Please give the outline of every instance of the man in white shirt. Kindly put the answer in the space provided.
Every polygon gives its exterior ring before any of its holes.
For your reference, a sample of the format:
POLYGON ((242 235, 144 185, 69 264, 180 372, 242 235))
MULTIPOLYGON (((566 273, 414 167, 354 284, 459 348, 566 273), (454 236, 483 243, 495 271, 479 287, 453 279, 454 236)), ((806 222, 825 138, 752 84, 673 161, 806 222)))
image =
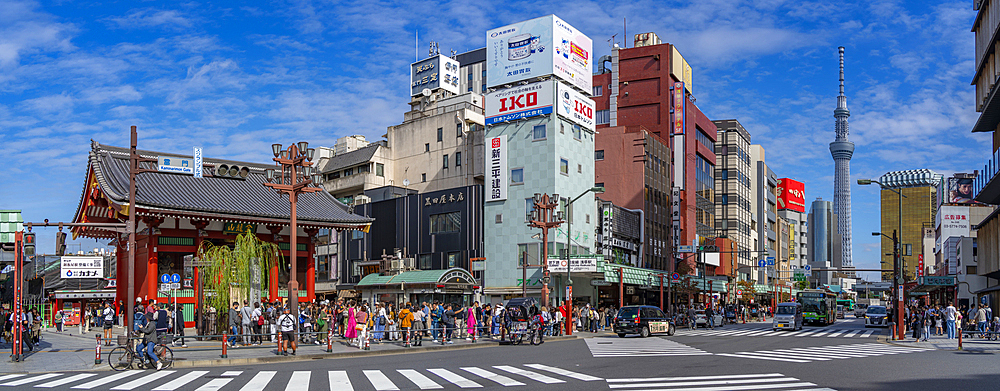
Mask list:
POLYGON ((295 318, 290 313, 290 308, 285 307, 281 316, 277 320, 277 324, 281 331, 283 355, 287 356, 288 345, 291 344, 292 350, 292 355, 295 355, 296 349, 296 339, 294 333, 296 322, 295 318))
POLYGON ((946 323, 946 330, 949 339, 953 339, 956 338, 956 329, 955 331, 956 323, 956 316, 957 310, 953 305, 949 304, 946 308, 944 312, 946 323))

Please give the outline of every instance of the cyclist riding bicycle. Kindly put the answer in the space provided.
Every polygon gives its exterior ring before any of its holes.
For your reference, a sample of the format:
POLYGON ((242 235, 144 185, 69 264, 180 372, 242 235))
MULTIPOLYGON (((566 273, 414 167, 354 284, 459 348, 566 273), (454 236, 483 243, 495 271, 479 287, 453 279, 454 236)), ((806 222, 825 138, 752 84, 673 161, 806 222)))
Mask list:
POLYGON ((147 355, 151 362, 156 363, 156 370, 160 370, 163 365, 155 353, 154 349, 157 343, 156 326, 155 322, 153 322, 153 315, 150 313, 145 314, 146 322, 139 331, 142 333, 142 341, 139 345, 138 353, 140 358, 147 355))

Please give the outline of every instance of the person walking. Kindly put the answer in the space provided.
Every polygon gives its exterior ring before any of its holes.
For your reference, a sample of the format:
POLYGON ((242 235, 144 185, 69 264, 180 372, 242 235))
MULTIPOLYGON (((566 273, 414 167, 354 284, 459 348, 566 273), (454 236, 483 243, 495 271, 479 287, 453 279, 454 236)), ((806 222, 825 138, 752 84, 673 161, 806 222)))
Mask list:
POLYGON ((414 318, 413 313, 410 311, 411 303, 407 302, 400 310, 397 317, 398 324, 401 331, 401 337, 404 342, 404 347, 409 347, 411 339, 411 329, 414 318))
POLYGON ((362 304, 359 309, 354 318, 355 320, 355 327, 357 331, 357 345, 360 349, 364 349, 364 342, 367 338, 367 328, 370 318, 368 311, 367 305, 362 304))
POLYGON ((57 331, 61 333, 63 330, 63 311, 59 309, 54 316, 54 320, 53 321, 56 327, 57 331))
POLYGON ((987 316, 987 312, 983 306, 979 306, 974 319, 977 326, 977 330, 979 334, 979 338, 985 338, 987 330, 987 324, 989 319, 987 316))
POLYGON ((705 307, 705 314, 707 322, 709 328, 714 330, 714 317, 715 313, 712 307, 710 304, 705 307))
POLYGON ((946 324, 947 339, 956 339, 956 320, 957 310, 953 305, 949 304, 944 311, 944 316, 946 324))
POLYGON ((439 336, 443 341, 443 337, 441 327, 441 323, 443 312, 440 304, 435 301, 432 305, 430 314, 431 318, 431 325, 432 343, 439 343, 439 336))
POLYGON ((251 326, 253 317, 253 312, 246 299, 244 299, 243 305, 239 310, 241 325, 240 331, 242 336, 243 346, 252 345, 252 339, 253 330, 251 326))
POLYGON ((355 301, 351 300, 348 304, 347 308, 345 312, 345 321, 346 323, 344 332, 342 336, 348 340, 349 345, 355 338, 356 340, 358 334, 357 329, 355 301))
POLYGON ((936 304, 933 317, 936 330, 936 335, 940 336, 944 336, 943 327, 943 320, 942 311, 939 305, 936 304))
POLYGON ((281 347, 282 351, 282 355, 287 356, 288 354, 288 347, 291 346, 292 351, 292 355, 296 355, 297 343, 295 336, 296 319, 290 314, 290 308, 286 306, 283 309, 282 315, 276 320, 281 333, 282 345, 281 347))
POLYGON ((107 302, 104 309, 102 319, 103 317, 103 337, 106 346, 111 346, 111 340, 113 332, 113 325, 115 316, 115 312, 110 302, 107 302))
POLYGON ((478 302, 474 302, 473 306, 468 308, 466 315, 466 328, 467 334, 466 341, 472 341, 473 337, 476 332, 476 328, 478 324, 476 316, 476 310, 478 307, 478 302))
POLYGON ((180 347, 185 348, 189 347, 185 344, 185 319, 183 313, 183 306, 176 306, 175 302, 175 310, 173 314, 173 319, 174 323, 173 328, 175 337, 171 344, 173 346, 177 346, 177 341, 180 340, 180 347))
POLYGON ((236 342, 239 341, 239 328, 240 322, 239 303, 234 301, 228 313, 228 326, 230 334, 227 342, 231 348, 236 348, 236 342))
POLYGON ((452 335, 454 331, 455 325, 456 313, 453 309, 453 305, 449 304, 445 307, 442 317, 442 322, 441 320, 444 335, 442 335, 441 344, 453 344, 452 335))
POLYGON ((424 311, 423 307, 414 306, 412 309, 413 317, 414 317, 413 324, 413 328, 414 330, 413 335, 412 346, 422 346, 423 335, 426 324, 427 315, 424 311))

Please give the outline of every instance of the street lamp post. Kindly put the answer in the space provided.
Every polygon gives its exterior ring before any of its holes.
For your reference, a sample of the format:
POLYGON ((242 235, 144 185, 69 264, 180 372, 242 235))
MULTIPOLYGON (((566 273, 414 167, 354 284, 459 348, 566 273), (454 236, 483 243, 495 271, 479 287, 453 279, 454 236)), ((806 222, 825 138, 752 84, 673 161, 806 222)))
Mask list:
POLYGON ((571 200, 567 204, 567 214, 566 218, 567 230, 566 255, 567 261, 567 269, 566 273, 567 279, 566 284, 567 290, 565 300, 565 305, 567 309, 566 335, 572 335, 572 310, 572 299, 571 295, 572 291, 571 264, 570 256, 571 238, 572 204, 583 196, 592 192, 597 193, 604 193, 604 187, 592 187, 571 200))
MULTIPOLYGON (((866 179, 860 179, 856 182, 860 185, 869 185, 873 183, 877 184, 883 189, 890 190, 898 195, 898 217, 897 215, 898 230, 894 232, 891 238, 893 241, 893 258, 894 262, 893 271, 893 282, 896 294, 897 329, 897 339, 903 339, 904 328, 903 319, 903 300, 904 296, 903 291, 904 287, 901 281, 903 274, 901 270, 903 263, 900 257, 901 252, 902 218, 902 200, 907 197, 902 194, 900 190, 890 187, 876 180, 866 179)), ((873 237, 881 235, 889 238, 889 236, 881 233, 873 233, 873 237)))
MULTIPOLYGON (((559 195, 554 193, 551 197, 547 194, 535 193, 533 198, 534 208, 528 212, 526 217, 529 227, 542 229, 542 249, 543 283, 541 295, 543 305, 549 305, 549 290, 548 285, 550 278, 547 259, 548 253, 548 230, 557 227, 563 223, 564 216, 562 211, 556 213, 555 209, 558 207, 559 195)), ((526 284, 526 280, 521 283, 526 284)))
POLYGON ((296 144, 292 144, 284 151, 281 144, 272 144, 273 159, 280 172, 276 173, 274 169, 266 169, 266 175, 268 182, 263 185, 275 190, 278 194, 287 194, 290 202, 290 275, 288 287, 289 304, 292 316, 298 318, 298 311, 297 248, 297 199, 299 194, 317 192, 323 190, 318 187, 308 187, 313 184, 319 186, 320 180, 318 172, 314 174, 311 161, 314 156, 315 150, 308 147, 308 143, 303 141, 296 144))

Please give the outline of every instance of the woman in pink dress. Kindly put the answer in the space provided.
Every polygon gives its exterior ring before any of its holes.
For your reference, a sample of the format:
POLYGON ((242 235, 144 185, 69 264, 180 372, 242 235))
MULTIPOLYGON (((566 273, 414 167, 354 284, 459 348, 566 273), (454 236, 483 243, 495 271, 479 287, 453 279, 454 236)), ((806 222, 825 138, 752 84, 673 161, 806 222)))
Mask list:
POLYGON ((356 310, 355 305, 355 300, 350 300, 347 311, 347 326, 344 335, 349 341, 357 338, 357 335, 355 315, 356 310))
POLYGON ((468 335, 467 340, 471 340, 471 339, 474 334, 477 325, 476 323, 475 312, 476 308, 473 306, 469 306, 467 313, 467 318, 466 322, 468 335))

